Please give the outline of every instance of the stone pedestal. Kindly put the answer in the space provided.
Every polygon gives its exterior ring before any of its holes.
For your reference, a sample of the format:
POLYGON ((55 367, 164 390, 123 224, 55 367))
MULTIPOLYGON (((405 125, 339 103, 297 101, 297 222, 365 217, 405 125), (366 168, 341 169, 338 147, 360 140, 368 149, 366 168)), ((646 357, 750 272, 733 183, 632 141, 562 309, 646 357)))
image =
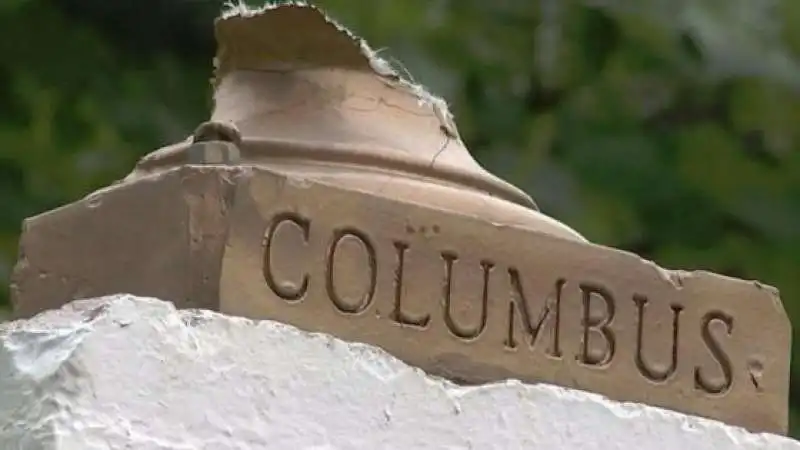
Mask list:
POLYGON ((510 380, 477 387, 463 387, 429 376, 370 345, 347 343, 326 334, 310 334, 278 322, 246 320, 203 311, 176 311, 171 304, 151 299, 119 297, 76 302, 19 323, 0 325, 0 449, 44 448, 56 450, 181 449, 247 450, 268 449, 415 449, 641 450, 800 450, 800 443, 773 434, 751 434, 738 427, 638 404, 621 404, 594 394, 542 384, 533 386, 510 380))
POLYGON ((173 300, 180 308, 204 308, 247 317, 272 319, 345 339, 373 344, 430 373, 468 384, 512 378, 593 391, 617 400, 641 402, 721 420, 757 431, 785 432, 787 424, 790 327, 775 288, 707 273, 667 271, 632 254, 590 243, 572 229, 540 213, 529 196, 483 170, 469 155, 443 102, 400 78, 361 43, 313 8, 290 5, 225 17, 216 24, 220 48, 215 83, 215 109, 210 120, 190 139, 147 155, 126 179, 74 203, 26 220, 12 289, 17 315, 28 316, 73 299, 124 292, 173 300), (299 37, 292 29, 308 30, 299 37))

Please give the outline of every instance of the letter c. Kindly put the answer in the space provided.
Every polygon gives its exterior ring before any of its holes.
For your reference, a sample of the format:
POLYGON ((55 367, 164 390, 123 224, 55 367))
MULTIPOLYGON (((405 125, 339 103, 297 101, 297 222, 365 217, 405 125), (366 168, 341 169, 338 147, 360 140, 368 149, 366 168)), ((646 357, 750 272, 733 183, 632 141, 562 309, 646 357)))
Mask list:
POLYGON ((283 223, 290 223, 300 230, 305 243, 308 243, 310 232, 310 220, 290 212, 284 212, 274 216, 270 222, 266 235, 266 243, 263 258, 263 272, 264 280, 275 295, 288 302, 296 302, 302 300, 308 288, 309 282, 309 276, 307 273, 303 274, 301 283, 299 287, 282 286, 276 280, 272 270, 271 251, 276 231, 283 223))

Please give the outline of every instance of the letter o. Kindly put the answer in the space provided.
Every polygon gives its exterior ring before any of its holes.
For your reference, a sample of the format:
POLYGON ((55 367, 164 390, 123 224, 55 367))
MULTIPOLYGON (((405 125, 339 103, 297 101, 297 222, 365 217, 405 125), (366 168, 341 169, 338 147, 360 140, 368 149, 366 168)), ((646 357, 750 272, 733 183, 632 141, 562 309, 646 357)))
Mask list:
POLYGON ((377 282, 377 258, 375 249, 367 235, 359 230, 352 228, 344 228, 336 231, 328 248, 326 270, 326 289, 329 298, 338 311, 347 314, 359 314, 366 310, 371 304, 374 298, 377 282), (369 272, 368 281, 369 285, 367 291, 361 299, 357 302, 348 302, 341 298, 335 287, 334 277, 336 258, 336 253, 342 240, 347 237, 351 237, 357 239, 367 258, 367 269, 369 272))

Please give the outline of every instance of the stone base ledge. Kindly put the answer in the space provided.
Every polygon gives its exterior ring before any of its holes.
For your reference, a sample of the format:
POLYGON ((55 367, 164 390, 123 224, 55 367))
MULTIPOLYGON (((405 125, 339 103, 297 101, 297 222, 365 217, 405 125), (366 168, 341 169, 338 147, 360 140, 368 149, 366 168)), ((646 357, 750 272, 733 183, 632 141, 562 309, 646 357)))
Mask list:
POLYGON ((799 449, 800 443, 780 436, 748 433, 744 429, 648 406, 614 402, 593 394, 546 385, 526 385, 514 380, 466 388, 429 376, 374 347, 342 341, 327 335, 308 333, 276 322, 248 320, 205 311, 175 309, 171 303, 125 295, 73 302, 59 310, 46 312, 26 321, 0 323, 0 449, 45 449, 427 449, 465 448, 484 449, 711 449, 799 449))

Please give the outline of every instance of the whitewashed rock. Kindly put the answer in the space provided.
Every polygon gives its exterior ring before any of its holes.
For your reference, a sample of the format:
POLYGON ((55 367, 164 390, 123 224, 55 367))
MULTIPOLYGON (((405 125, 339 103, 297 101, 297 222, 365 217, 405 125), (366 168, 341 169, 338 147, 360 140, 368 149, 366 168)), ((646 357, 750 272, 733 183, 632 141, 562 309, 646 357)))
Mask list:
POLYGON ((463 388, 428 376, 371 346, 343 342, 326 335, 307 333, 280 323, 228 317, 206 311, 176 311, 170 303, 128 295, 75 302, 60 310, 47 312, 27 321, 0 324, 0 449, 356 449, 657 449, 661 450, 748 449, 800 449, 800 443, 776 435, 756 434, 720 423, 641 405, 612 402, 597 395, 545 385, 530 386, 513 381, 463 388))

